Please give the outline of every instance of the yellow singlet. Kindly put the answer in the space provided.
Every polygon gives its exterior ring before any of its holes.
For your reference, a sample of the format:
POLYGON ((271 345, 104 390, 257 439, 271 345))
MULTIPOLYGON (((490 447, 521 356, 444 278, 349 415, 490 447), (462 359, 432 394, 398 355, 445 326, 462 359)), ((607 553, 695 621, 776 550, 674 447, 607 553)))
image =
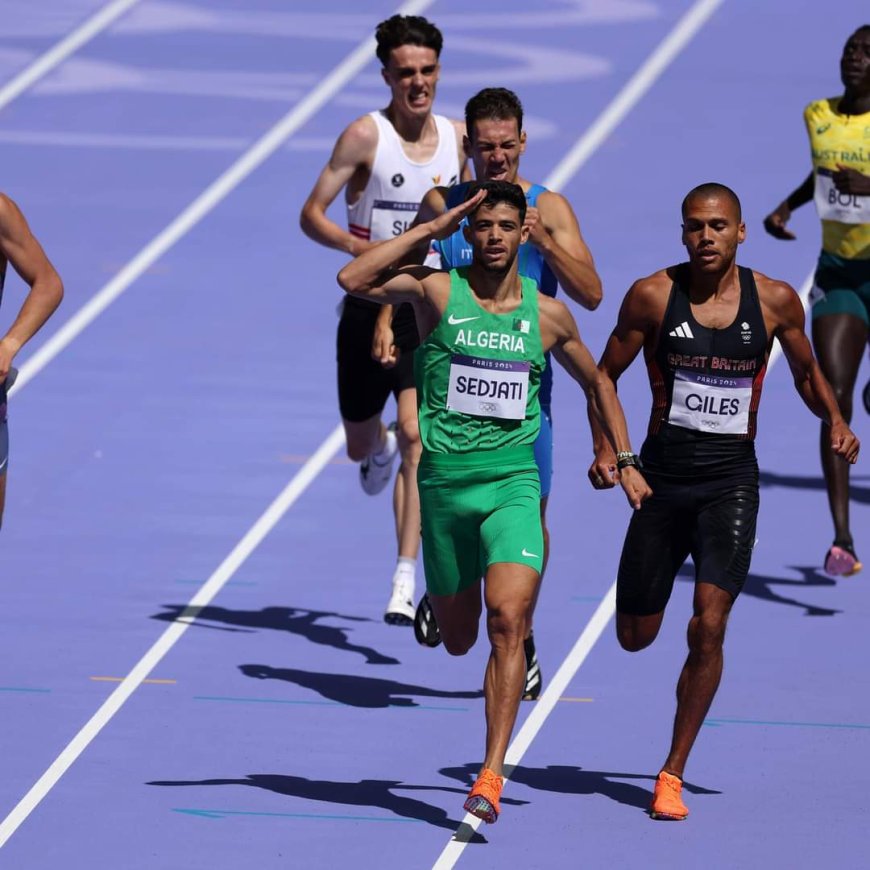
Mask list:
POLYGON ((805 110, 804 117, 810 141, 815 178, 815 201, 823 229, 823 250, 836 256, 852 260, 870 259, 870 196, 861 196, 839 193, 834 186, 831 175, 841 165, 870 175, 870 112, 859 115, 840 114, 838 110, 841 97, 820 100, 810 103, 805 110))

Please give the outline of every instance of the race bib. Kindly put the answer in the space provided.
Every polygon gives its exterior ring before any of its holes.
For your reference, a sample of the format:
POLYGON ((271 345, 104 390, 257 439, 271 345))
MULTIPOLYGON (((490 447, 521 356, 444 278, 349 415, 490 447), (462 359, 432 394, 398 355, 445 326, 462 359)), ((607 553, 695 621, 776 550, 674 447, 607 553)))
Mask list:
MULTIPOLYGON (((411 227, 419 209, 419 203, 374 200, 371 214, 370 237, 372 241, 386 240, 402 234, 411 227)), ((440 255, 434 246, 430 245, 429 251, 423 265, 440 270, 442 263, 440 255)))
POLYGON ((710 433, 737 435, 747 434, 749 426, 749 411, 752 394, 752 378, 738 378, 677 370, 675 376, 671 407, 668 422, 681 427, 710 433))
POLYGON ((842 193, 835 187, 832 176, 833 170, 822 168, 817 168, 815 174, 815 190, 814 199, 820 219, 849 224, 861 224, 870 223, 870 196, 842 193))
POLYGON ((379 200, 375 200, 372 207, 370 228, 372 241, 389 239, 402 234, 411 226, 419 208, 419 203, 379 200))
POLYGON ((446 409, 480 417, 491 417, 513 420, 525 419, 530 367, 530 362, 486 359, 454 354, 451 359, 446 409))

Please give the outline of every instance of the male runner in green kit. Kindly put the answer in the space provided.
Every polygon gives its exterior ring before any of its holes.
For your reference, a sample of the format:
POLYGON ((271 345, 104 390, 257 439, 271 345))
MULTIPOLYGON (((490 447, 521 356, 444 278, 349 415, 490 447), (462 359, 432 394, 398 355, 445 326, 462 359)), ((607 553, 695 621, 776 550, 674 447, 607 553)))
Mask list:
MULTIPOLYGON (((546 350, 581 384, 616 451, 632 456, 622 409, 613 388, 605 386, 565 304, 539 293, 533 280, 518 276, 517 251, 529 234, 523 224, 527 202, 521 188, 509 182, 485 182, 464 203, 360 255, 339 273, 339 282, 346 291, 387 304, 413 303, 422 342, 414 358, 423 453, 418 473, 423 532, 423 551, 429 597, 448 653, 463 656, 476 642, 481 612, 481 577, 491 651, 484 682, 487 725, 485 759, 464 809, 492 824, 498 817, 504 759, 526 676, 523 646, 542 566, 543 538, 539 507, 540 483, 532 449, 540 426, 538 392, 546 350), (472 248, 471 266, 445 272, 421 266, 394 267, 423 241, 452 233, 467 215, 466 237, 472 248)), ((651 491, 635 466, 627 466, 619 481, 636 510, 651 491)))

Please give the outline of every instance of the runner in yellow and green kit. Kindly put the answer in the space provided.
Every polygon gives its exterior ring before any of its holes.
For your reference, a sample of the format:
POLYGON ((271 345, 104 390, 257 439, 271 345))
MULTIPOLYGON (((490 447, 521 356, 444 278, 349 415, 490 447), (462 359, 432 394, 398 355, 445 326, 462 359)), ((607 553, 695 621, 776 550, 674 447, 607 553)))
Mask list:
MULTIPOLYGON (((338 281, 347 292, 386 304, 413 303, 421 338, 415 361, 423 455, 418 471, 427 588, 446 650, 453 655, 465 655, 477 638, 483 602, 491 651, 484 682, 487 721, 485 759, 464 808, 490 824, 498 817, 503 764, 525 680, 524 644, 542 566, 543 540, 540 514, 540 484, 532 448, 540 426, 538 390, 547 350, 581 384, 616 451, 632 458, 624 416, 614 389, 601 378, 565 304, 537 292, 534 282, 518 276, 517 251, 529 234, 523 224, 527 202, 520 186, 496 180, 471 189, 469 199, 443 214, 361 254, 341 271, 338 281), (420 266, 395 267, 422 242, 451 234, 467 215, 466 237, 473 251, 470 267, 446 272, 420 266)), ((620 481, 632 506, 637 510, 651 492, 635 464, 627 464, 620 481)))
MULTIPOLYGON (((822 225, 823 242, 811 294, 813 342, 820 367, 834 391, 841 412, 846 421, 851 422, 853 393, 863 354, 870 337, 870 25, 864 25, 847 39, 840 62, 841 79, 845 89, 843 96, 815 101, 806 108, 804 116, 810 141, 813 169, 803 183, 764 220, 766 230, 778 239, 796 238, 785 226, 793 210, 814 198, 822 225)), ((832 575, 852 575, 861 569, 849 523, 849 465, 832 451, 829 426, 821 424, 820 452, 834 526, 834 540, 824 559, 825 570, 832 575)), ((870 413, 870 383, 864 392, 870 413)))

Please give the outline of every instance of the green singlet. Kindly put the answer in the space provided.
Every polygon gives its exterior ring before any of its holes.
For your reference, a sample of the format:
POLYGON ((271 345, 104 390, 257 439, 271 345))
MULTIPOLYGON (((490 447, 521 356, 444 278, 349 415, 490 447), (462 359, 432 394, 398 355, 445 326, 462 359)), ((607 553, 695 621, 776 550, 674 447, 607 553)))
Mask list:
POLYGON ((433 595, 451 595, 476 583, 491 563, 504 562, 524 564, 541 573, 544 545, 540 517, 540 482, 532 448, 540 427, 538 388, 545 363, 540 334, 537 285, 530 279, 522 278, 522 300, 514 311, 498 315, 484 310, 473 295, 464 268, 450 271, 451 287, 449 301, 438 325, 415 352, 415 376, 418 392, 418 413, 423 453, 418 473, 422 520, 424 562, 428 592, 433 595))

